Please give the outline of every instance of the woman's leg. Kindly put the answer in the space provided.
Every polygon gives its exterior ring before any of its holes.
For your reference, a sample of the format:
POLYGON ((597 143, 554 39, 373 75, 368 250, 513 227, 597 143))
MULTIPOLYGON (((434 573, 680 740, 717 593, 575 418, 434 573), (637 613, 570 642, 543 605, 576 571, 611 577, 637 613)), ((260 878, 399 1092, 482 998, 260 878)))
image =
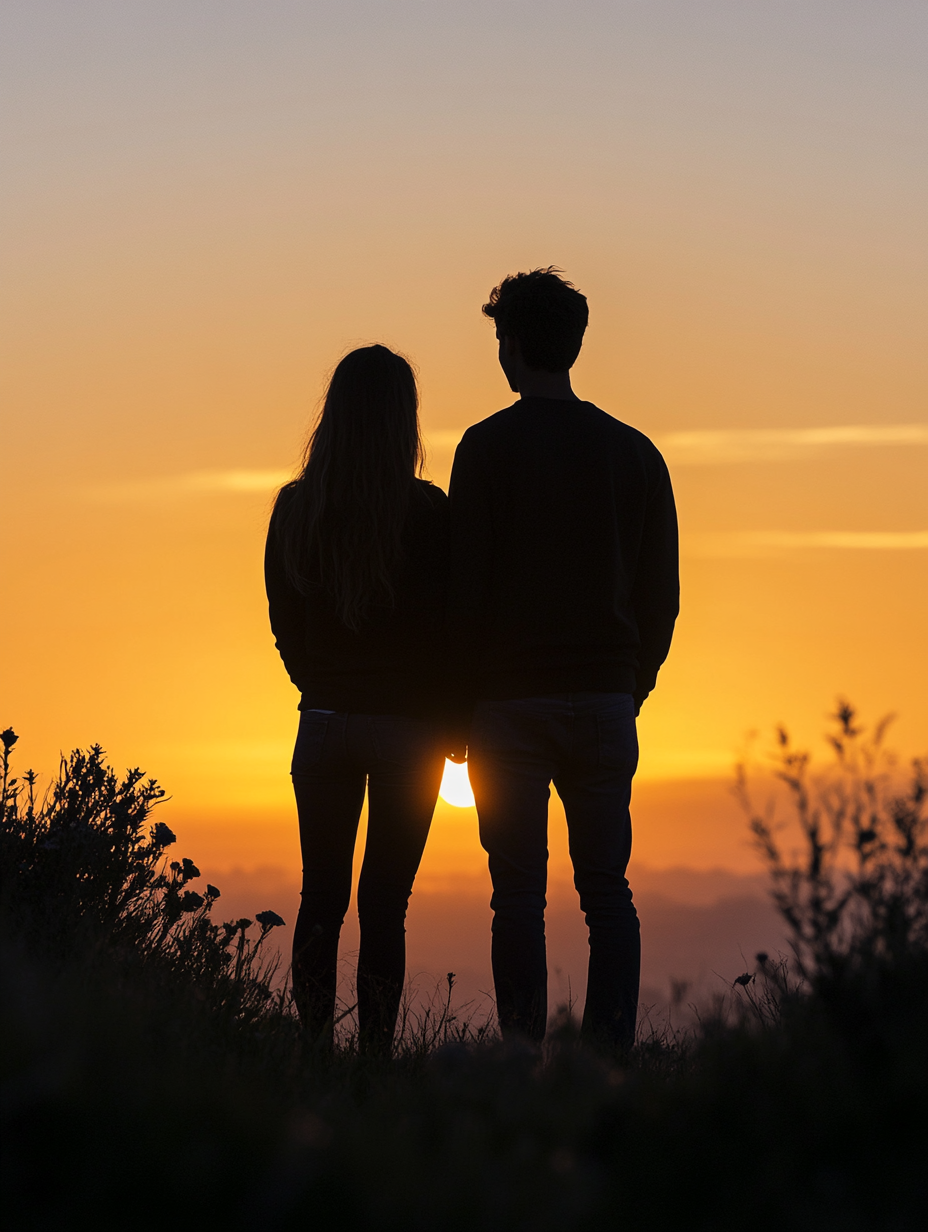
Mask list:
POLYGON ((347 756, 345 730, 349 715, 303 712, 293 758, 292 776, 298 811, 303 869, 301 904, 294 933, 292 974, 294 1001, 309 1037, 331 1047, 336 995, 338 940, 350 897, 352 860, 365 788, 365 771, 356 769, 347 756))
POLYGON ((422 721, 391 716, 371 716, 364 720, 358 715, 358 722, 366 721, 371 745, 368 833, 359 886, 358 903, 361 934, 358 974, 359 1021, 364 1045, 374 1051, 390 1051, 405 977, 405 919, 407 906, 432 819, 444 765, 443 752, 434 728, 422 721))

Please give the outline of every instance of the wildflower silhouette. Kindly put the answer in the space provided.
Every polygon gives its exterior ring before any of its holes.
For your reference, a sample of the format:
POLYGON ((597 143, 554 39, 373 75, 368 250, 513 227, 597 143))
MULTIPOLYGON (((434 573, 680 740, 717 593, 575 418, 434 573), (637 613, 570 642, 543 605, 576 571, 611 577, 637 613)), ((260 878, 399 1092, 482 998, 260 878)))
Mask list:
POLYGON ((221 891, 211 884, 201 893, 191 886, 202 874, 189 857, 164 863, 164 851, 177 840, 170 828, 160 821, 151 825, 151 812, 164 797, 162 787, 135 768, 120 779, 106 763, 102 747, 75 751, 61 762, 59 774, 39 808, 34 797, 35 775, 29 770, 21 782, 9 776, 10 751, 19 739, 10 727, 0 735, 3 747, 3 779, 0 839, 4 907, 12 911, 39 946, 63 958, 92 943, 132 957, 132 962, 163 970, 205 994, 219 1012, 243 1021, 260 1017, 270 999, 278 958, 265 954, 264 943, 271 930, 285 923, 275 911, 258 913, 259 936, 248 936, 253 921, 244 918, 231 925, 213 923, 209 914, 221 891))

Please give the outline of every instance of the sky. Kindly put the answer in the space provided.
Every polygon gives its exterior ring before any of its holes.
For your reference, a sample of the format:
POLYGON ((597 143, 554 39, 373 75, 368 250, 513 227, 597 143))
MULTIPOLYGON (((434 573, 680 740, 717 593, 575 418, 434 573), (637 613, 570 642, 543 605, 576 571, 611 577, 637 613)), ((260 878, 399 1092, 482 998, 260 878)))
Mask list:
MULTIPOLYGON (((328 371, 353 346, 379 340, 408 354, 419 370, 431 476, 444 486, 463 429, 511 402, 480 305, 505 273, 554 263, 590 298, 591 324, 573 379, 578 393, 653 437, 670 464, 681 519, 683 599, 675 646, 640 720, 640 856, 650 868, 747 868, 744 841, 724 802, 731 769, 750 734, 782 721, 814 745, 838 694, 850 697, 869 720, 897 711, 892 741, 908 757, 928 745, 924 612, 928 598, 928 330, 928 7, 894 0, 493 0, 261 0, 5 0, 0 11, 3 279, 2 489, 4 580, 0 722, 21 732, 21 758, 48 774, 61 750, 100 741, 118 767, 141 764, 169 788, 171 813, 230 867, 295 859, 288 769, 298 701, 273 650, 262 587, 261 550, 274 488, 292 473, 328 371)), ((442 808, 427 854, 431 876, 481 865, 472 810, 442 808)))

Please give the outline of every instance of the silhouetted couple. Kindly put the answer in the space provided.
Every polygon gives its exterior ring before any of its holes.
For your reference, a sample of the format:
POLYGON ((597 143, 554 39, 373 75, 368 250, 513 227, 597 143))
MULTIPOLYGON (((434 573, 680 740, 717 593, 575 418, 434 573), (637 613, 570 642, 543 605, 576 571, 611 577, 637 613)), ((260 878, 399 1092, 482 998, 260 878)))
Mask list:
POLYGON ((677 526, 669 473, 647 437, 573 394, 570 378, 588 320, 587 299, 551 269, 504 278, 482 310, 495 321, 500 364, 518 401, 468 429, 456 450, 449 495, 417 476, 422 461, 415 377, 407 361, 380 345, 353 350, 335 369, 298 478, 280 491, 271 521, 266 558, 267 591, 276 643, 302 701, 292 768, 303 856, 303 888, 293 950, 293 997, 309 1035, 329 1044, 335 1015, 338 938, 350 897, 352 860, 365 789, 369 792, 368 832, 358 892, 361 937, 356 986, 362 1046, 390 1051, 405 975, 405 914, 437 799, 445 755, 467 760, 493 885, 492 967, 502 1035, 542 1041, 548 1016, 545 935, 548 800, 552 781, 564 803, 576 886, 589 930, 590 962, 582 1036, 599 1049, 621 1053, 634 1043, 640 964, 639 924, 626 874, 631 848, 630 793, 638 756, 636 717, 669 650, 678 604, 677 526))

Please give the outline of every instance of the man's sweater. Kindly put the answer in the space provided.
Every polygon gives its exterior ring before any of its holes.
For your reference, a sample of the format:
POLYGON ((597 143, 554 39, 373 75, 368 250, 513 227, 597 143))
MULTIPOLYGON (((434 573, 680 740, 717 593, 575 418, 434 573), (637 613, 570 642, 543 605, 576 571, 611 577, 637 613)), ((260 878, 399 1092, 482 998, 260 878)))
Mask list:
POLYGON ((660 453, 645 436, 585 401, 525 398, 469 429, 457 447, 451 480, 452 561, 448 611, 451 652, 461 662, 464 681, 478 698, 499 699, 584 691, 632 693, 639 707, 652 688, 668 651, 679 604, 677 524, 670 478, 660 453))

